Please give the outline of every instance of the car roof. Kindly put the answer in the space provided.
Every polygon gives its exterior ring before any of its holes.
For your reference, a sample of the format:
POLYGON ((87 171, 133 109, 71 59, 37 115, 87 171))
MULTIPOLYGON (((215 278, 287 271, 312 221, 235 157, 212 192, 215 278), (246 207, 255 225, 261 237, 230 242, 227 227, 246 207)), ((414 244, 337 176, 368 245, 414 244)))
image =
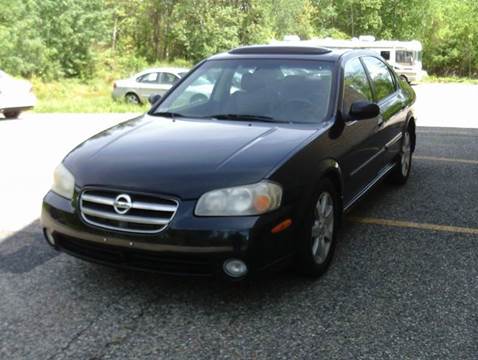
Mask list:
POLYGON ((301 59, 316 59, 332 61, 337 61, 342 57, 346 55, 356 56, 365 55, 376 56, 377 54, 368 50, 354 49, 331 49, 322 47, 302 45, 254 45, 252 46, 246 46, 233 49, 228 52, 215 55, 208 59, 213 60, 234 59, 241 58, 278 58, 301 59))
POLYGON ((191 69, 186 68, 174 67, 158 67, 156 68, 149 68, 145 69, 135 75, 137 75, 142 74, 150 72, 168 72, 173 73, 175 74, 185 72, 187 72, 191 69))

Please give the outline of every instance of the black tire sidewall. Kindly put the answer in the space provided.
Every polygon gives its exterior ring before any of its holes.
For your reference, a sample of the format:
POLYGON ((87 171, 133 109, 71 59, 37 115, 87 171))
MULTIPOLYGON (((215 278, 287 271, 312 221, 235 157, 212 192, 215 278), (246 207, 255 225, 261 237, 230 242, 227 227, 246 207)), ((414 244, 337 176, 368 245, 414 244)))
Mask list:
POLYGON ((310 276, 317 277, 323 274, 327 269, 332 261, 336 246, 340 211, 337 191, 333 183, 328 178, 320 181, 307 207, 307 212, 304 219, 304 223, 301 232, 298 253, 298 268, 301 273, 310 276), (319 264, 316 262, 312 253, 312 243, 313 241, 311 232, 315 217, 314 213, 317 201, 323 192, 328 192, 333 200, 334 208, 334 227, 331 246, 326 259, 323 263, 319 264))
POLYGON ((19 117, 20 113, 19 111, 7 111, 3 113, 3 114, 6 119, 17 119, 19 117))

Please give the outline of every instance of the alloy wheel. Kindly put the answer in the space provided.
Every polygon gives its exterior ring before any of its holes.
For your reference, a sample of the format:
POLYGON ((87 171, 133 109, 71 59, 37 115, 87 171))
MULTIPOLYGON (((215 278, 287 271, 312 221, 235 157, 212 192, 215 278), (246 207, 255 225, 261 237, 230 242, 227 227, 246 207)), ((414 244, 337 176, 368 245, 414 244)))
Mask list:
POLYGON ((334 203, 331 195, 327 192, 322 192, 319 197, 314 210, 315 214, 314 222, 312 228, 312 254, 314 259, 317 264, 321 264, 325 262, 330 251, 333 238, 335 216, 334 203))

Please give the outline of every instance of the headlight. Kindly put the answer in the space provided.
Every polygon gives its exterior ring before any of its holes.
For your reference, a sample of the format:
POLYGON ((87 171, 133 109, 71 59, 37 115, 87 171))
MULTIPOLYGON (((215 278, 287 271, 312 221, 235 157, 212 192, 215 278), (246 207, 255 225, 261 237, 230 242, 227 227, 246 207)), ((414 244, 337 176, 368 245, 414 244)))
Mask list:
POLYGON ((282 189, 280 185, 267 181, 263 181, 256 184, 235 187, 211 191, 203 195, 199 200, 194 213, 198 216, 235 216, 258 215, 266 213, 275 210, 280 206, 282 197, 282 189))
POLYGON ((54 179, 53 184, 51 190, 59 195, 68 199, 72 199, 73 196, 75 183, 74 178, 70 171, 62 164, 61 164, 56 167, 54 174, 54 179))

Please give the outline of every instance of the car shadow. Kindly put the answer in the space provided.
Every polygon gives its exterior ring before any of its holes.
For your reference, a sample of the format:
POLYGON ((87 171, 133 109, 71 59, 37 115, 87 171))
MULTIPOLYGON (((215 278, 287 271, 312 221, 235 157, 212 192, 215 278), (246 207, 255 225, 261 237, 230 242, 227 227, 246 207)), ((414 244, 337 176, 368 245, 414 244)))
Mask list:
POLYGON ((47 278, 43 278, 44 285, 40 291, 50 292, 49 286, 58 290, 53 284, 64 283, 69 287, 75 287, 78 291, 61 293, 63 300, 68 301, 68 296, 76 296, 84 290, 90 292, 93 287, 95 296, 101 298, 115 291, 134 294, 135 299, 154 299, 165 302, 170 296, 174 301, 187 302, 196 301, 205 305, 209 302, 224 304, 260 303, 264 301, 276 303, 285 297, 289 299, 313 288, 318 288, 322 286, 333 287, 340 277, 344 263, 343 253, 350 253, 350 239, 345 235, 350 229, 343 229, 336 251, 336 257, 329 272, 319 279, 314 279, 302 277, 290 268, 267 272, 241 282, 234 282, 213 278, 185 277, 168 276, 145 272, 117 269, 89 263, 55 251, 44 240, 38 219, 21 230, 9 236, 0 242, 0 273, 25 276, 25 274, 44 273, 47 278))
POLYGON ((43 237, 39 223, 39 220, 36 220, 21 230, 7 237, 4 241, 0 241, 0 272, 18 274, 28 273, 46 262, 59 255, 43 241, 43 237))

